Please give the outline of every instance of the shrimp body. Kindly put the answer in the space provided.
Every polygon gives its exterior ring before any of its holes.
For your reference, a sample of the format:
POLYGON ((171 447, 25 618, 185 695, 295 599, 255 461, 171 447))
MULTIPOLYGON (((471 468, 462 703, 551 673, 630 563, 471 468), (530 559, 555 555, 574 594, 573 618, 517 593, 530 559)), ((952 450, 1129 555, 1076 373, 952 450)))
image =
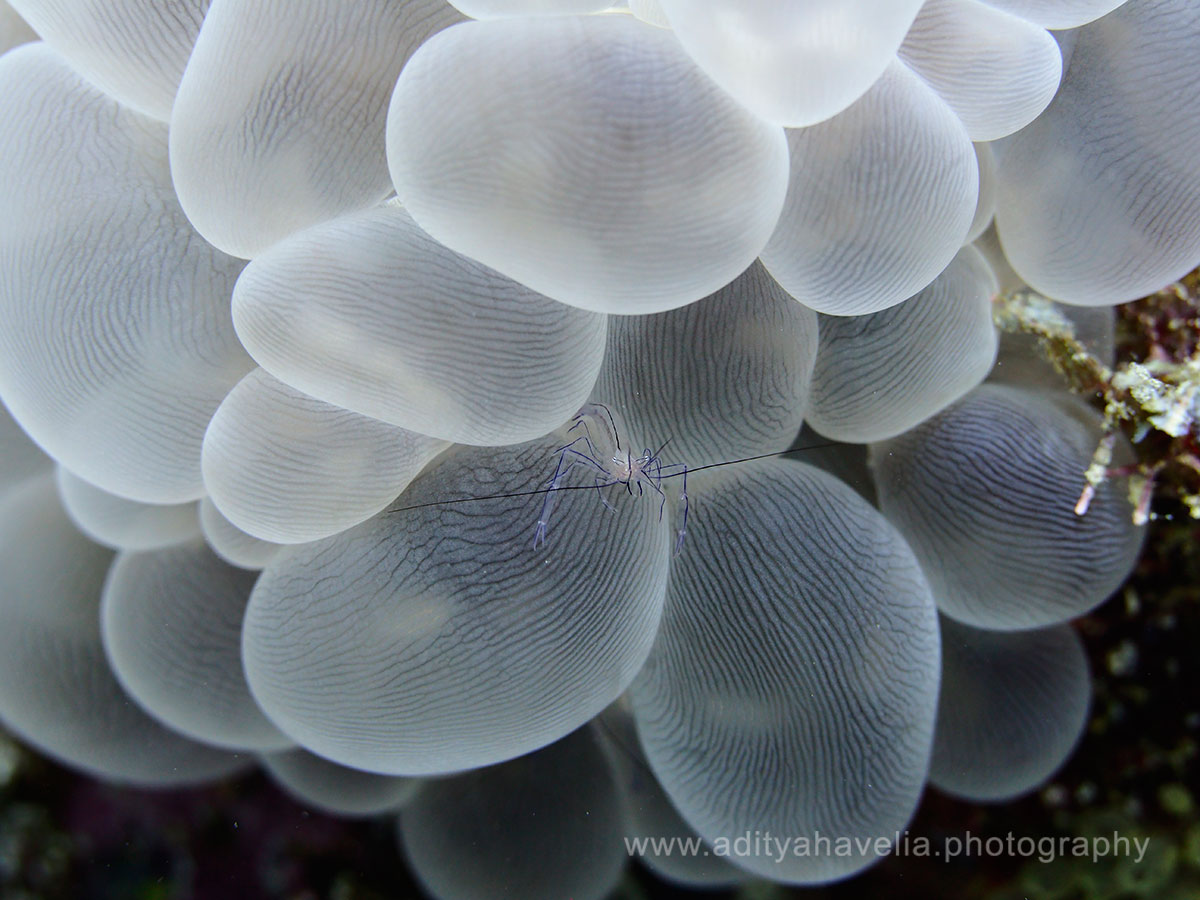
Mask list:
POLYGON ((612 486, 623 485, 629 495, 643 496, 647 491, 657 494, 660 501, 659 516, 663 515, 667 497, 662 485, 664 479, 682 477, 680 498, 682 509, 675 547, 676 555, 680 552, 685 538, 688 512, 687 479, 687 465, 680 463, 664 464, 660 456, 666 442, 656 452, 646 447, 637 457, 628 449, 622 450, 615 420, 611 411, 601 404, 588 404, 577 413, 567 431, 568 436, 576 434, 572 440, 555 451, 558 457, 554 474, 549 481, 535 532, 534 549, 538 548, 544 543, 556 492, 566 487, 565 481, 572 472, 581 469, 593 479, 592 486, 607 509, 616 511, 603 492, 612 486), (597 441, 616 449, 610 452, 603 452, 597 448, 597 441), (599 434, 593 437, 592 426, 598 423, 599 434))

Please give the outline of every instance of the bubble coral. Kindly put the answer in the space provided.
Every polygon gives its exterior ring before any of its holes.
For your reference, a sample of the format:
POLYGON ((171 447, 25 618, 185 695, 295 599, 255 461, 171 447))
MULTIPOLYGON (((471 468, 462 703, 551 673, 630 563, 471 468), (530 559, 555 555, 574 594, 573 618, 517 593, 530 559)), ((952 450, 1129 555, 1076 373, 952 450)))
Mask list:
MULTIPOLYGON (((240 771, 252 757, 304 804, 340 815, 399 814, 400 846, 433 897, 605 896, 629 856, 619 839, 651 830, 717 844, 743 830, 872 838, 905 828, 927 781, 957 796, 994 801, 1035 789, 1068 754, 1082 727, 1090 688, 1071 620, 1104 600, 1133 565, 1143 536, 1111 479, 1075 511, 1102 424, 1008 341, 993 376, 992 295, 1024 284, 1070 304, 1107 306, 1160 286, 1200 263, 1195 42, 1200 14, 1183 0, 942 0, 789 2, 490 0, 235 0, 14 0, 0 15, 0 153, 0 394, 11 417, 0 418, 0 721, 35 748, 100 777, 144 786, 195 783, 240 771), (751 458, 820 443, 812 462, 751 458)), ((874 844, 855 853, 646 861, 680 883, 725 886, 753 876, 806 885, 848 877, 880 857, 874 844)))

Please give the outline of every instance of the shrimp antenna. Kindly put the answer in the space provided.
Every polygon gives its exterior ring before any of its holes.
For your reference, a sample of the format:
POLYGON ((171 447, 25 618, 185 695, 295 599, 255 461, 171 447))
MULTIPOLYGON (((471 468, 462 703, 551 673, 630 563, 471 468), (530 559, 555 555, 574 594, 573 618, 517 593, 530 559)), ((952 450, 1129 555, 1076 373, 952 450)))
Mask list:
MULTIPOLYGON (((486 500, 516 498, 540 495, 555 491, 594 490, 596 485, 586 484, 582 485, 561 485, 557 487, 545 487, 516 492, 468 496, 430 501, 398 508, 390 511, 393 513, 486 500)), ((840 442, 828 441, 760 455, 714 463, 687 469, 688 474, 757 460, 777 457, 812 450, 838 446, 840 442)), ((680 477, 685 472, 678 472, 661 476, 664 480, 668 478, 680 477)))
MULTIPOLYGON (((764 459, 779 457, 806 451, 838 446, 841 442, 831 441, 791 448, 783 451, 779 451, 708 464, 701 466, 687 467, 687 474, 693 474, 697 472, 764 459)), ((677 472, 672 474, 662 476, 663 479, 678 477, 685 473, 677 472)))
POLYGON ((592 403, 590 404, 604 411, 608 419, 616 445, 616 449, 620 451, 621 447, 619 441, 619 434, 612 411, 606 405, 599 403, 592 403))

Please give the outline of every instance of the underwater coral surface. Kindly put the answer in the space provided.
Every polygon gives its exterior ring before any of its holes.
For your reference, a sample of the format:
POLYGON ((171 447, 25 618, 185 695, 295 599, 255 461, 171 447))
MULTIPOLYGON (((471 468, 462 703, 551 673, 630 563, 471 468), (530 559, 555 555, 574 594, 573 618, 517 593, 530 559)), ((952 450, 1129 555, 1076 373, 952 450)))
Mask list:
MULTIPOLYGON (((1144 550, 1154 488, 1174 467, 1200 474, 1200 346, 1192 272, 1200 254, 1200 6, 1182 0, 281 0, 0 0, 0 725, 23 746, 96 781, 69 810, 73 821, 121 820, 147 789, 159 828, 171 803, 203 802, 209 829, 242 817, 248 841, 279 840, 280 828, 238 796, 284 791, 295 841, 310 862, 336 845, 362 868, 389 847, 397 897, 419 889, 435 900, 598 900, 659 890, 738 891, 743 898, 845 882, 912 848, 905 837, 924 796, 965 809, 1043 794, 1095 718, 1091 614, 1123 586, 1144 550), (1163 307, 1143 322, 1121 307, 1157 291, 1163 307), (1141 321, 1137 363, 1120 336, 1141 321)), ((360 896, 350 884, 239 855, 229 834, 223 865, 256 868, 258 893, 183 865, 168 867, 164 897, 360 896)), ((19 870, 21 836, 52 834, 37 817, 0 822, 0 874, 19 870)), ((143 895, 82 878, 71 896, 143 895)), ((1200 489, 1180 492, 1178 514, 1200 516, 1200 489)), ((1187 789, 1163 785, 1178 810, 1187 789)))

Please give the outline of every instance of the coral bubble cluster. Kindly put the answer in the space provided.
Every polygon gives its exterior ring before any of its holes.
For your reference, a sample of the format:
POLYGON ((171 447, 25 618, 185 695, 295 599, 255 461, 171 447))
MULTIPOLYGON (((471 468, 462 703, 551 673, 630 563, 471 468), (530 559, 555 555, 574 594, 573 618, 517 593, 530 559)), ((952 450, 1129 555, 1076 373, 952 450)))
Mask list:
POLYGON ((1130 452, 1102 417, 996 334, 994 297, 1018 286, 1072 306, 1111 347, 1112 306, 1163 286, 1200 264, 1200 12, 1188 0, 658 0, 614 4, 584 0, 9 0, 0 15, 0 491, 0 723, 36 750, 104 780, 144 787, 205 783, 259 765, 303 803, 338 816, 398 815, 398 843, 433 898, 604 898, 619 880, 634 835, 695 836, 713 848, 746 831, 858 840, 854 855, 644 857, 663 878, 705 888, 757 878, 811 885, 855 875, 909 822, 926 785, 975 801, 1005 800, 1037 788, 1066 759, 1084 727, 1090 692, 1085 654, 1069 621, 1105 601, 1134 566, 1144 537, 1117 479, 1087 478, 1102 446, 1116 463, 1130 452))

